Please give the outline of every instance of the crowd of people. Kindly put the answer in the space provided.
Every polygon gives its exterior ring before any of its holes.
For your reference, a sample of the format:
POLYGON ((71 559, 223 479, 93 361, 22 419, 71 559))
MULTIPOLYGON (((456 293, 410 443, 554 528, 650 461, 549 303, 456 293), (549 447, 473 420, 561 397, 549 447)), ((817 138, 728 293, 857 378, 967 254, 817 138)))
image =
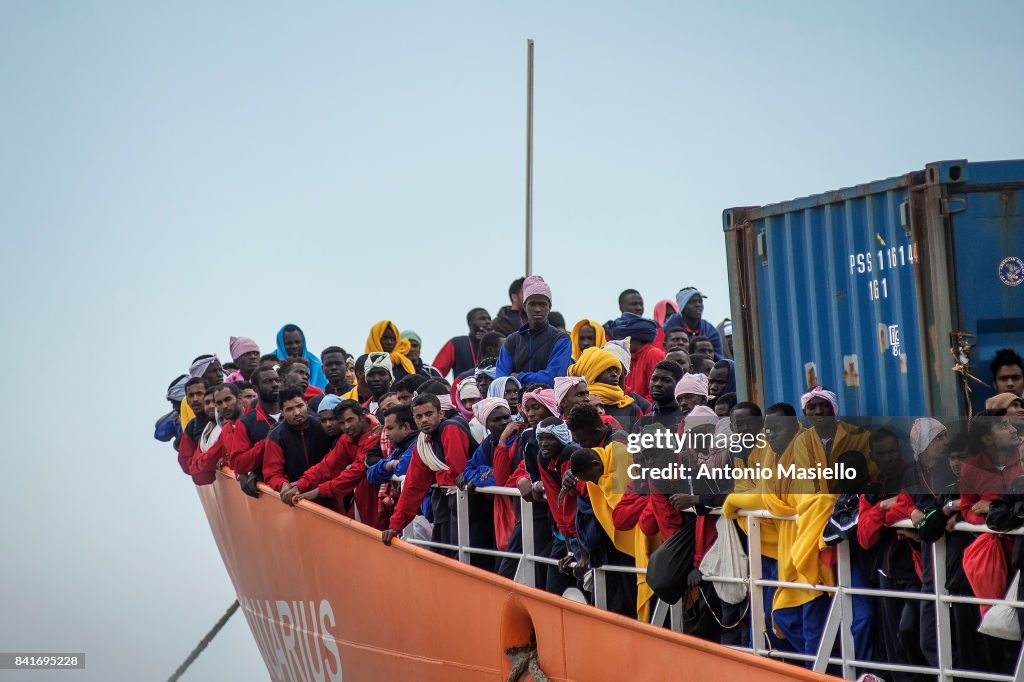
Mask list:
MULTIPOLYGON (((990 364, 994 395, 964 429, 929 418, 914 419, 905 433, 891 425, 869 428, 841 415, 837 395, 822 386, 813 386, 793 404, 738 401, 730 321, 715 326, 703 318, 703 294, 692 286, 657 304, 648 318, 641 293, 629 288, 618 297, 619 315, 603 324, 586 318, 567 329, 542 276, 513 281, 508 304, 493 317, 483 307, 468 311, 466 333, 446 341, 431 365, 423 362, 421 337, 386 320, 373 325, 358 358, 335 344, 314 356, 300 327, 288 323, 277 332, 276 351, 265 355, 250 337, 231 337, 229 365, 212 354, 199 356, 167 389, 172 410, 156 424, 155 437, 173 442, 181 468, 198 486, 212 483, 220 466, 228 465, 245 493, 258 497, 261 481, 290 505, 309 499, 380 530, 385 545, 401 536, 458 545, 457 488, 469 492, 469 537, 472 547, 522 553, 522 523, 532 523, 536 554, 557 560, 557 565, 535 564, 535 585, 558 595, 573 587, 593 601, 593 568, 673 566, 669 573, 606 572, 607 608, 628 617, 648 619, 654 597, 676 593, 684 600, 687 632, 726 644, 751 646, 750 598, 725 597, 703 568, 728 535, 746 545, 747 511, 764 510, 777 517, 760 519, 761 572, 766 579, 810 585, 836 585, 836 547, 848 542, 854 586, 934 593, 931 543, 947 539, 946 587, 951 594, 1001 599, 1024 560, 1024 545, 1005 536, 953 531, 958 520, 1006 532, 1024 524, 1021 436, 1024 431, 1024 360, 1013 349, 1000 350, 990 364), (666 482, 629 476, 630 465, 670 461, 722 472, 842 465, 857 475, 843 480, 804 480, 736 475, 666 482), (755 436, 736 449, 693 437, 684 450, 630 449, 631 436, 658 433, 755 436), (482 492, 493 486, 515 488, 532 503, 532 519, 521 519, 518 499, 482 492)), ((857 660, 932 666, 938 665, 934 602, 920 600, 856 596, 852 624, 857 660)), ((832 598, 828 593, 786 586, 760 590, 770 647, 776 650, 815 655, 832 598)), ((1020 644, 978 632, 985 606, 952 604, 954 667, 998 673, 1012 669, 1020 644)), ((514 579, 520 559, 473 554, 473 565, 514 579)), ((926 674, 879 672, 892 679, 927 678, 926 674)))

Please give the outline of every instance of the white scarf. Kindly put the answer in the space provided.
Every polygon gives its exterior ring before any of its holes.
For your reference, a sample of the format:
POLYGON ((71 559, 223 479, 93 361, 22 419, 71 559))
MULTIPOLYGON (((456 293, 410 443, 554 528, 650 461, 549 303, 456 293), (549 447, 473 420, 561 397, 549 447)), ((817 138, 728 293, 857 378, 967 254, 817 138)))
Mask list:
POLYGON ((222 425, 218 422, 210 422, 205 427, 201 436, 199 445, 202 452, 206 452, 216 444, 222 431, 222 425))
POLYGON ((422 462, 431 470, 435 472, 442 471, 448 471, 450 468, 436 456, 432 447, 429 442, 429 437, 425 434, 421 432, 417 440, 416 449, 422 462))

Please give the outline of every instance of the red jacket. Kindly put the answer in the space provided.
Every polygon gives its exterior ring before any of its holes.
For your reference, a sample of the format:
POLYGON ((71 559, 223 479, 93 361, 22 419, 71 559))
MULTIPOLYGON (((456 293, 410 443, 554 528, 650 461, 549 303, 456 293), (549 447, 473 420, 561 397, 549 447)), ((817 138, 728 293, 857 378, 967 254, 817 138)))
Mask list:
POLYGON ((630 369, 625 381, 625 392, 639 395, 648 401, 653 402, 649 386, 651 376, 656 365, 664 359, 665 351, 656 343, 649 343, 631 356, 630 369))
MULTIPOLYGON (((613 510, 612 517, 616 529, 625 531, 639 525, 641 532, 650 537, 660 533, 663 540, 667 540, 681 528, 684 522, 682 514, 670 503, 668 496, 655 492, 640 494, 634 491, 631 484, 629 492, 625 493, 613 510)), ((714 539, 713 535, 709 541, 704 535, 698 535, 698 550, 701 558, 714 539)), ((714 528, 712 524, 711 528, 713 533, 714 528)))
MULTIPOLYGON (((365 456, 380 442, 380 435, 373 432, 377 424, 373 419, 369 428, 357 443, 344 433, 335 445, 320 462, 309 468, 295 484, 302 493, 317 487, 320 496, 332 497, 341 502, 349 493, 353 493, 361 522, 372 527, 379 528, 378 505, 378 486, 370 484, 366 477, 365 456)), ((353 516, 350 509, 346 514, 353 516)))
POLYGON ((865 549, 871 549, 880 541, 882 532, 884 528, 902 520, 909 519, 912 511, 916 508, 913 499, 904 491, 899 494, 897 501, 890 509, 884 511, 878 503, 872 504, 865 495, 860 495, 857 525, 857 539, 860 546, 865 549))
POLYGON ((197 449, 199 440, 202 432, 209 420, 203 417, 197 415, 189 422, 183 430, 178 452, 178 459, 179 465, 185 474, 191 475, 191 462, 197 449))
POLYGON ((545 461, 538 458, 539 470, 549 508, 558 530, 565 538, 576 537, 575 519, 577 508, 577 499, 575 495, 567 495, 560 506, 558 502, 559 493, 565 471, 570 469, 571 453, 577 448, 571 448, 567 445, 562 450, 557 461, 551 460, 545 461))
POLYGON ((695 534, 695 542, 694 567, 698 569, 704 556, 714 543, 717 538, 717 516, 702 515, 698 515, 695 520, 696 525, 695 534))
POLYGON ((237 476, 262 469, 264 442, 267 436, 277 423, 271 421, 261 405, 257 404, 255 408, 246 412, 235 424, 231 440, 228 446, 229 452, 228 463, 237 476))
POLYGON ((641 529, 648 535, 652 535, 656 532, 661 534, 663 540, 667 540, 682 528, 685 521, 682 513, 671 504, 667 495, 655 492, 649 495, 649 499, 647 507, 640 520, 641 529))
MULTIPOLYGON (((637 526, 641 517, 647 509, 650 495, 638 494, 631 483, 612 511, 612 519, 614 527, 620 531, 627 531, 637 526)), ((645 534, 649 534, 646 529, 640 528, 645 534)))
POLYGON ((213 484, 216 478, 216 470, 220 461, 228 459, 228 444, 232 438, 235 422, 229 421, 223 424, 217 440, 207 451, 203 451, 200 443, 191 459, 189 472, 197 486, 213 484))
POLYGON ((390 530, 402 531, 416 515, 422 501, 432 485, 445 486, 454 486, 458 476, 462 474, 470 457, 470 441, 466 431, 449 421, 441 423, 439 435, 435 433, 431 439, 435 452, 440 448, 443 459, 449 470, 435 472, 424 464, 418 453, 418 444, 414 445, 412 454, 402 491, 390 521, 390 530))
POLYGON ((972 511, 970 507, 980 500, 994 501, 1010 488, 1010 484, 1018 477, 1022 475, 1022 466, 1020 458, 1014 457, 1000 470, 991 461, 984 452, 964 462, 962 467, 959 488, 961 492, 961 514, 966 522, 985 525, 985 517, 972 511))

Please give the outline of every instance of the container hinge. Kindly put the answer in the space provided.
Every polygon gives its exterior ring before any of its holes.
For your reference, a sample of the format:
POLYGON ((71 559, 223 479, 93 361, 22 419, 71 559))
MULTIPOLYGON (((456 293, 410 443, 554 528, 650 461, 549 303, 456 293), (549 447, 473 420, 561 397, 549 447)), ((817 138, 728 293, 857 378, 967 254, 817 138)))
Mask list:
POLYGON ((940 199, 940 213, 943 215, 949 215, 965 211, 967 207, 967 201, 965 197, 948 197, 940 199))
POLYGON ((765 229, 756 233, 756 246, 758 255, 760 258, 762 266, 766 267, 768 262, 767 253, 767 237, 765 229))
POLYGON ((911 231, 910 228, 910 203, 909 199, 906 199, 901 202, 899 206, 900 224, 907 236, 910 236, 911 231))

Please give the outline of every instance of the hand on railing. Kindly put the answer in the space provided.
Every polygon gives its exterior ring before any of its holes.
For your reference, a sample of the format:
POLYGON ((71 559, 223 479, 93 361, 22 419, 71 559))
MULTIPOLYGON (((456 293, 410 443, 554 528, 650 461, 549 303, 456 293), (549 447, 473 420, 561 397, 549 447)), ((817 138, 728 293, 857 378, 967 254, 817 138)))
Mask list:
POLYGON ((670 496, 669 500, 675 509, 681 512, 688 510, 699 504, 700 499, 697 495, 678 493, 670 496))
POLYGON ((300 491, 290 482, 283 485, 279 495, 282 502, 291 506, 294 506, 296 497, 300 494, 300 491))
POLYGON ((258 490, 257 481, 257 475, 255 471, 240 475, 238 479, 241 489, 245 494, 254 498, 258 498, 260 494, 258 490))

